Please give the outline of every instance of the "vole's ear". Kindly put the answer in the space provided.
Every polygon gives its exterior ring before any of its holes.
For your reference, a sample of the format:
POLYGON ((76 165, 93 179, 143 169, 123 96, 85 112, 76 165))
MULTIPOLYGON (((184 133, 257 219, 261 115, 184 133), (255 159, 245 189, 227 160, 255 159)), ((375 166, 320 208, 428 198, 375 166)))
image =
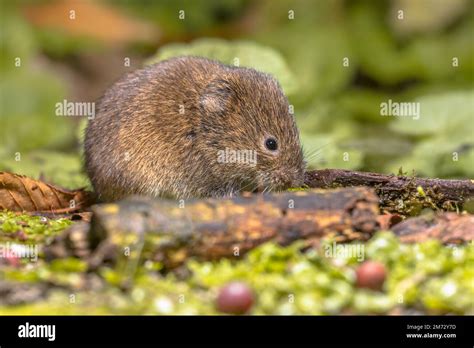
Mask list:
POLYGON ((231 110, 234 97, 234 91, 231 85, 230 81, 223 79, 218 79, 211 82, 205 89, 200 99, 200 106, 204 113, 209 114, 215 114, 224 115, 231 110))

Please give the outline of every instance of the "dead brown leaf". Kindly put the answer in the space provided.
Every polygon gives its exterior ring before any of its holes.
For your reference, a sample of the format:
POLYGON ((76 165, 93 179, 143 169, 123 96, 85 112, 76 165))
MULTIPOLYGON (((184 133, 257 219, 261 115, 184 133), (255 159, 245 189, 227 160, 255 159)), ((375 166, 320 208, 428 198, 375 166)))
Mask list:
POLYGON ((68 213, 77 211, 88 206, 91 199, 91 194, 83 189, 73 190, 69 190, 62 188, 37 180, 32 179, 21 175, 5 172, 0 172, 0 210, 7 209, 11 211, 43 212, 60 213, 68 213))

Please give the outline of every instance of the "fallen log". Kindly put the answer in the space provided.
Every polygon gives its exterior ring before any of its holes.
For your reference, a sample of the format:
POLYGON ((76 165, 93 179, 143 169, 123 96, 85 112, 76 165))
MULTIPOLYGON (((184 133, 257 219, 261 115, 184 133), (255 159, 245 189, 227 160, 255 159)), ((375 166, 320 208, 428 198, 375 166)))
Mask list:
POLYGON ((430 239, 436 239, 440 241, 444 244, 462 244, 474 240, 474 215, 467 214, 461 215, 451 212, 438 214, 429 214, 408 219, 392 227, 392 231, 399 237, 402 242, 411 243, 421 242, 430 239))
MULTIPOLYGON (((93 215, 89 231, 71 229, 70 236, 56 241, 63 245, 73 245, 79 243, 83 249, 86 244, 94 251, 91 256, 91 263, 96 266, 109 256, 117 255, 117 249, 133 254, 135 252, 147 258, 162 262, 169 266, 180 264, 189 257, 211 260, 223 257, 241 256, 251 249, 263 243, 271 240, 283 245, 287 245, 298 239, 312 241, 331 235, 338 241, 367 240, 379 228, 378 213, 378 198, 370 188, 348 188, 346 189, 297 191, 271 195, 252 195, 226 199, 212 199, 183 202, 168 201, 137 197, 110 204, 96 205, 92 207, 93 215)), ((53 257, 62 253, 54 242, 45 253, 53 257)))
POLYGON ((382 209, 386 212, 412 216, 419 214, 423 208, 429 208, 437 210, 448 210, 455 211, 462 208, 463 204, 470 200, 474 200, 474 180, 456 180, 420 178, 404 176, 386 175, 375 173, 354 171, 335 169, 322 169, 307 172, 305 176, 305 184, 311 188, 327 188, 361 186, 372 187, 380 198, 380 204, 382 209))
POLYGON ((73 225, 44 249, 45 256, 50 259, 74 256, 88 260, 91 270, 108 261, 115 263, 119 260, 124 264, 138 264, 140 259, 159 261, 168 269, 178 266, 191 257, 208 260, 226 257, 238 258, 264 242, 271 241, 286 245, 296 240, 304 240, 302 247, 317 245, 323 236, 334 237, 336 242, 365 241, 379 230, 390 228, 404 243, 420 242, 430 239, 437 239, 446 244, 470 242, 474 239, 474 216, 467 214, 444 213, 440 214, 427 214, 400 222, 399 215, 378 215, 377 196, 368 188, 347 188, 343 189, 300 191, 269 195, 253 195, 223 200, 212 199, 181 202, 158 200, 141 197, 135 197, 112 204, 103 204, 92 206, 93 216, 90 223, 82 221, 73 225))

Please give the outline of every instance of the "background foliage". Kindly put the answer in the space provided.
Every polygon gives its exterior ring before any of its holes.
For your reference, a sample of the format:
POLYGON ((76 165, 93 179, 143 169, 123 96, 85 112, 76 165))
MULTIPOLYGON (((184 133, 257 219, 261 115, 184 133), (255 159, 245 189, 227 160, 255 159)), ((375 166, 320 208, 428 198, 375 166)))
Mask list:
POLYGON ((1 123, 0 168, 36 177, 40 175, 59 184, 71 187, 89 185, 81 170, 80 141, 85 120, 54 116, 54 105, 65 99, 73 101, 93 101, 124 72, 176 55, 201 55, 234 64, 237 57, 241 66, 250 66, 271 73, 278 78, 293 105, 310 167, 317 168, 326 167, 356 169, 390 173, 405 172, 438 177, 472 177, 474 172, 474 102, 472 88, 474 76, 474 4, 469 0, 371 1, 307 1, 303 0, 251 1, 240 0, 222 1, 108 1, 92 3, 85 0, 2 2, 2 17, 0 69, 1 123), (380 116, 380 103, 389 100, 406 102, 419 101, 421 106, 420 120, 380 116), (67 19, 71 8, 78 10, 76 20, 67 19), (14 65, 17 57, 21 57, 21 68, 14 65), (124 56, 130 59, 130 66, 124 66, 124 56), (398 19, 399 9, 403 9, 403 19, 398 19), (453 67, 453 58, 457 59, 458 65, 453 67), (184 9, 184 20, 178 17, 184 9), (458 155, 453 162, 453 151, 458 155), (95 22, 96 28, 88 29, 95 22))
MULTIPOLYGON (((86 121, 83 117, 59 117, 55 115, 55 104, 64 101, 93 102, 116 80, 125 73, 160 60, 183 54, 206 56, 230 64, 253 67, 272 74, 279 80, 293 107, 310 168, 344 168, 390 173, 404 172, 433 177, 474 177, 474 2, 470 0, 326 0, 199 0, 106 0, 100 1, 78 0, 0 0, 0 168, 72 188, 90 185, 82 169, 81 139, 86 121), (419 121, 406 117, 381 117, 379 104, 390 100, 402 102, 419 101, 421 110, 419 121), (73 8, 76 19, 69 19, 73 8)), ((383 289, 379 292, 356 288, 354 270, 361 260, 325 257, 322 250, 299 251, 299 244, 281 247, 268 243, 255 249, 243 261, 191 262, 187 264, 192 273, 185 281, 173 273, 161 274, 162 264, 148 260, 131 275, 106 264, 96 272, 87 272, 84 260, 69 258, 26 264, 20 260, 8 260, 0 269, 0 282, 13 282, 20 288, 26 284, 29 292, 44 284, 54 288, 46 299, 23 305, 6 303, 7 296, 0 297, 0 314, 216 314, 214 300, 220 287, 235 279, 243 280, 255 290, 258 298, 252 314, 334 314, 338 313, 441 314, 472 314, 474 248, 472 243, 455 247, 442 245, 435 240, 409 245, 400 243, 393 234, 381 231, 366 244, 367 258, 384 264, 389 272, 383 289), (124 278, 133 277, 134 287, 125 294, 118 285, 124 278), (75 307, 69 303, 70 291, 79 293, 75 307), (177 305, 177 293, 186 296, 186 304, 177 305), (295 295, 296 301, 288 302, 288 295, 295 295)), ((73 222, 68 220, 16 214, 0 211, 0 242, 47 244, 73 222)))

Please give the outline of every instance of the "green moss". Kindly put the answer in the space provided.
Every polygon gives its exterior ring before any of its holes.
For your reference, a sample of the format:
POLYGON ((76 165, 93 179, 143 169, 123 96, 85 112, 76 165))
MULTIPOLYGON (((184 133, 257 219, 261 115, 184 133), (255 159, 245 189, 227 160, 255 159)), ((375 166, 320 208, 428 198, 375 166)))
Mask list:
POLYGON ((473 314, 473 290, 474 248, 472 244, 454 247, 445 246, 434 240, 412 245, 401 244, 391 232, 380 232, 366 244, 353 244, 363 253, 348 255, 328 254, 329 247, 334 245, 331 240, 325 240, 318 249, 311 249, 305 252, 301 251, 302 244, 298 242, 284 248, 270 242, 253 250, 242 259, 237 260, 224 259, 212 262, 189 260, 186 265, 192 275, 183 278, 180 271, 164 274, 157 271, 161 268, 159 263, 145 260, 133 274, 124 274, 123 268, 103 265, 97 273, 87 273, 85 263, 76 259, 61 259, 49 264, 40 259, 37 263, 18 267, 4 267, 0 269, 0 278, 18 282, 42 282, 53 285, 53 289, 45 299, 29 305, 0 307, 0 314, 217 314, 214 304, 219 288, 232 281, 243 281, 253 289, 256 299, 251 314, 303 314, 386 313, 408 310, 433 314, 444 313, 473 314), (387 267, 388 275, 382 291, 378 292, 355 288, 355 266, 367 259, 379 261, 387 267), (124 276, 129 280, 127 290, 122 290, 124 276), (90 289, 92 283, 97 283, 95 290, 90 289))
POLYGON ((7 211, 0 212, 0 242, 20 242, 25 244, 36 243, 44 243, 53 237, 57 235, 67 227, 73 223, 70 220, 62 218, 58 219, 50 219, 43 216, 37 216, 25 214, 21 214, 7 211))

